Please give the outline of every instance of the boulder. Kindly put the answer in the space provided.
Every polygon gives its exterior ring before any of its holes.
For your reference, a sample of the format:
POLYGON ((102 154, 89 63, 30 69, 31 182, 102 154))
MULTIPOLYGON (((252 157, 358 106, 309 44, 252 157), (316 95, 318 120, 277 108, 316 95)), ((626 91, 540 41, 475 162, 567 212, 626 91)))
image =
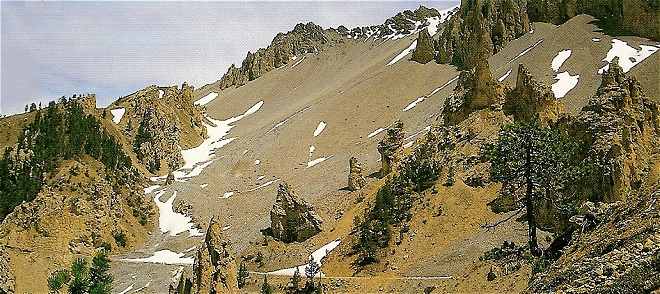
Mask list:
POLYGON ((348 184, 348 188, 350 191, 354 191, 358 190, 362 188, 366 185, 366 180, 362 174, 362 169, 361 165, 355 157, 351 157, 349 161, 349 169, 348 184))
POLYGON ((417 40, 417 46, 413 52, 411 60, 415 61, 419 63, 425 64, 429 62, 434 59, 435 53, 432 40, 430 35, 427 29, 422 29, 419 33, 417 40))
POLYGON ((390 173, 398 160, 398 154, 403 145, 405 134, 403 130, 403 122, 397 120, 392 126, 388 128, 384 137, 382 141, 378 145, 378 151, 381 155, 381 176, 384 176, 390 173))
POLYGON ((287 183, 279 184, 276 200, 270 212, 271 225, 270 227, 273 237, 278 240, 285 242, 301 242, 307 239, 321 231, 322 220, 315 212, 313 206, 308 203, 303 199, 297 196, 292 189, 287 183))

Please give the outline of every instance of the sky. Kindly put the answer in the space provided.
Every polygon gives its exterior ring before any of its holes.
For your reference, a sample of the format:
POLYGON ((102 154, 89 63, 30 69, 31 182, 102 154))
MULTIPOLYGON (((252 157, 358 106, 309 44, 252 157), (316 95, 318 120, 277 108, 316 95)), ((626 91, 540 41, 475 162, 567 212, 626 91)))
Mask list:
POLYGON ((379 24, 403 9, 416 9, 420 4, 440 9, 448 7, 460 1, 435 1, 339 2, 335 1, 301 2, 272 1, 268 2, 83 2, 0 2, 1 17, 0 22, 1 43, 0 50, 0 114, 12 114, 22 112, 25 105, 32 102, 47 102, 61 96, 69 96, 79 93, 97 93, 97 105, 103 107, 120 97, 153 84, 164 86, 179 85, 186 81, 197 87, 219 80, 231 63, 239 65, 248 51, 267 46, 277 33, 291 30, 296 23, 313 21, 325 28, 343 25, 350 27, 379 24))

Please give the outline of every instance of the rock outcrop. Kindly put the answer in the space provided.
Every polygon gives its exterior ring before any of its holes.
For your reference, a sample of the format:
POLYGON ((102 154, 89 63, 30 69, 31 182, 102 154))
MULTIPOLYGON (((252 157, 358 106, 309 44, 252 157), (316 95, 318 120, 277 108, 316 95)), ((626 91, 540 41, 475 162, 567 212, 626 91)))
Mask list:
POLYGON ((528 3, 528 14, 531 21, 549 22, 556 24, 560 24, 579 14, 589 14, 601 20, 599 25, 607 29, 612 29, 632 33, 643 37, 652 38, 656 40, 660 39, 660 5, 657 1, 649 0, 622 0, 614 1, 592 0, 577 1, 577 0, 556 1, 552 0, 530 0, 528 3))
POLYGON ((278 33, 268 47, 259 49, 254 53, 248 52, 240 67, 236 67, 233 63, 219 82, 220 89, 224 89, 234 86, 238 87, 243 85, 249 81, 253 80, 274 69, 287 64, 292 60, 292 57, 310 53, 316 53, 322 51, 325 47, 336 43, 338 34, 333 31, 324 31, 322 27, 310 22, 306 24, 300 23, 296 25, 292 31, 285 33, 278 33))
POLYGON ((527 293, 652 293, 660 287, 660 232, 657 225, 660 212, 659 195, 657 189, 655 193, 642 195, 642 200, 631 203, 618 202, 614 203, 585 203, 574 218, 576 228, 568 245, 561 256, 545 270, 532 276, 527 293))
POLYGON ((184 82, 181 87, 163 87, 151 86, 120 99, 112 105, 111 109, 123 107, 125 112, 119 124, 120 129, 130 142, 138 160, 152 173, 158 174, 162 171, 168 172, 178 168, 184 163, 179 149, 198 145, 206 136, 206 129, 204 125, 203 108, 193 104, 193 87, 184 82))
POLYGON ((397 120, 392 126, 388 128, 384 137, 382 141, 378 145, 378 151, 381 156, 381 176, 384 176, 390 173, 395 165, 399 158, 398 154, 402 147, 405 138, 405 134, 403 130, 403 121, 397 120))
POLYGON ((425 64, 433 60, 435 56, 435 50, 433 46, 433 42, 429 33, 428 30, 420 30, 417 40, 417 44, 415 49, 412 55, 411 60, 415 61, 419 63, 425 64))
POLYGON ((270 228, 272 234, 275 239, 285 242, 301 242, 307 239, 321 231, 322 220, 315 212, 313 207, 303 199, 297 196, 292 189, 287 183, 279 184, 276 200, 270 212, 270 216, 271 224, 270 228))
POLYGON ((0 247, 0 293, 5 293, 9 294, 11 293, 15 293, 15 279, 11 268, 9 264, 9 257, 7 253, 4 248, 5 247, 0 247))
POLYGON ((473 69, 464 71, 460 73, 456 86, 451 96, 446 99, 442 113, 445 124, 458 124, 469 116, 470 113, 479 110, 491 108, 499 108, 504 99, 505 90, 502 85, 493 80, 491 73, 486 60, 482 59, 473 69))
POLYGON ((451 63, 462 69, 472 69, 477 63, 479 58, 486 58, 502 49, 507 43, 521 36, 530 30, 529 22, 526 11, 526 0, 496 0, 490 1, 472 0, 470 1, 462 1, 459 13, 454 14, 444 26, 441 36, 435 44, 435 48, 438 52, 436 59, 439 63, 451 63))
MULTIPOLYGON (((568 129, 572 136, 576 137, 589 146, 586 155, 601 171, 597 178, 592 179, 592 183, 586 187, 592 199, 609 202, 624 200, 635 193, 646 179, 652 164, 652 156, 660 153, 660 108, 657 102, 645 96, 638 81, 633 77, 626 77, 615 58, 607 72, 603 74, 602 82, 595 95, 581 111, 577 117, 568 121, 568 129)), ((567 124, 566 120, 559 123, 567 124)))
POLYGON ((503 111, 508 115, 512 115, 516 121, 529 121, 538 118, 543 125, 549 122, 558 120, 560 115, 563 111, 563 106, 554 96, 554 95, 546 85, 537 81, 521 63, 518 70, 516 87, 507 93, 505 102, 503 106, 503 111))
POLYGON ((186 294, 197 293, 195 294, 210 293, 238 293, 237 270, 235 260, 231 251, 231 245, 224 236, 222 232, 222 227, 215 216, 211 218, 205 239, 201 246, 196 253, 192 271, 192 275, 183 272, 176 285, 171 284, 169 288, 169 293, 186 294))
POLYGON ((349 161, 348 189, 351 191, 355 191, 363 188, 366 184, 366 180, 362 173, 362 166, 355 157, 351 157, 349 161))

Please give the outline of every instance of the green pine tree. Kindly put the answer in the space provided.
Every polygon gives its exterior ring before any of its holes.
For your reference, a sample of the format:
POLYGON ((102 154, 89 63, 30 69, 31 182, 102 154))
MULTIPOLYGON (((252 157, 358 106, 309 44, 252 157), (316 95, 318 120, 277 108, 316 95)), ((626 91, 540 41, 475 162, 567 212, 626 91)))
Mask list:
POLYGON ((243 288, 246 284, 249 274, 246 266, 244 262, 241 262, 239 268, 237 276, 238 283, 238 287, 241 288, 243 288))
POLYGON ((272 288, 269 284, 267 279, 267 275, 264 275, 264 280, 261 289, 260 293, 263 294, 270 294, 274 293, 272 288))

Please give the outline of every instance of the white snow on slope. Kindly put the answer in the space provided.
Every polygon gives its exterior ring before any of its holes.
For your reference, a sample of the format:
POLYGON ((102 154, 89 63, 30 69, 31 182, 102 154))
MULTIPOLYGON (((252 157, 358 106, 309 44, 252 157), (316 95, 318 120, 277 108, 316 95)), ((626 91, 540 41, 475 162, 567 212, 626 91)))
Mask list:
POLYGON ((602 40, 599 38, 592 38, 591 40, 594 42, 599 42, 602 40))
POLYGON ((198 105, 203 106, 214 100, 218 95, 218 93, 212 92, 207 95, 194 102, 194 105, 198 105))
POLYGON ((369 134, 368 136, 367 134, 367 138, 370 138, 375 136, 379 134, 381 134, 379 133, 383 131, 386 129, 380 128, 377 129, 369 134))
POLYGON ((312 155, 315 150, 315 146, 311 145, 309 147, 309 157, 311 158, 312 155))
POLYGON ((149 187, 142 189, 144 190, 144 194, 148 194, 151 193, 161 187, 159 186, 161 185, 153 185, 149 187))
POLYGON ((315 159, 311 161, 308 161, 307 166, 307 168, 313 167, 314 166, 322 162, 323 162, 332 157, 332 156, 328 157, 322 157, 315 159))
POLYGON ((161 250, 155 252, 152 256, 144 258, 130 259, 120 259, 120 261, 136 263, 155 263, 159 264, 180 265, 192 265, 194 261, 194 257, 183 257, 186 253, 178 253, 168 250, 161 250))
MULTIPOLYGON (((315 261, 320 264, 322 264, 324 258, 342 242, 338 239, 323 246, 312 253, 308 258, 308 260, 310 256, 315 261)), ((305 273, 305 269, 307 268, 307 263, 296 267, 283 269, 275 271, 269 272, 268 275, 289 276, 293 276, 297 268, 301 275, 305 273)), ((318 276, 324 276, 323 272, 319 272, 318 276)))
POLYGON ((543 39, 541 39, 529 47, 524 50, 515 57, 508 62, 510 63, 514 61, 523 56, 529 52, 543 42, 543 39))
POLYGON ((443 10, 440 10, 440 22, 444 22, 445 21, 451 16, 452 16, 455 9, 460 7, 460 3, 458 4, 443 10))
POLYGON ((392 65, 399 61, 415 50, 417 44, 417 40, 414 40, 411 45, 400 53, 400 54, 393 58, 387 65, 388 66, 392 65))
POLYGON ((438 92, 440 91, 459 78, 457 75, 456 77, 455 77, 451 79, 441 86, 433 90, 427 97, 430 97, 434 95, 438 92))
POLYGON ((122 291, 117 294, 126 294, 133 289, 133 288, 135 284, 134 283, 132 284, 122 291))
POLYGON ((427 99, 424 97, 420 97, 418 98, 406 106, 403 110, 405 112, 415 107, 418 103, 422 102, 427 99))
POLYGON ((291 66, 291 68, 293 68, 300 64, 305 58, 307 56, 303 56, 302 58, 291 66))
POLYGON ((557 80, 551 87, 554 94, 556 98, 562 98, 571 90, 578 84, 579 79, 579 75, 572 76, 567 72, 563 72, 558 74, 555 78, 557 80))
POLYGON ((318 125, 313 134, 314 136, 315 137, 316 137, 321 134, 327 125, 327 123, 323 121, 320 121, 318 125))
POLYGON ((430 35, 430 36, 434 36, 437 32, 438 30, 438 26, 440 23, 441 22, 440 17, 429 17, 431 18, 427 18, 427 20, 429 23, 427 29, 430 35))
POLYGON ((232 191, 228 192, 226 192, 222 195, 224 196, 219 197, 222 199, 226 199, 234 195, 234 192, 232 191))
POLYGON ((558 53, 553 59, 551 63, 551 67, 554 72, 558 71, 565 62, 571 55, 572 54, 572 50, 568 49, 569 50, 563 50, 559 52, 558 53))
POLYGON ((209 185, 206 183, 202 184, 201 183, 200 188, 205 188, 209 185))
POLYGON ((177 190, 173 194, 166 202, 162 202, 158 199, 167 191, 161 191, 154 196, 154 200, 159 210, 159 227, 162 233, 169 233, 170 236, 176 236, 180 233, 188 231, 190 237, 203 235, 192 222, 192 218, 173 211, 173 203, 177 195, 177 190))
POLYGON ((371 138, 377 135, 386 129, 382 128, 379 128, 377 129, 368 135, 368 138, 371 138))
POLYGON ((609 65, 615 57, 619 57, 619 65, 625 73, 631 70, 635 66, 659 50, 659 47, 646 45, 640 45, 640 51, 628 45, 628 43, 617 39, 612 39, 612 46, 603 60, 607 62, 608 64, 598 70, 598 73, 601 74, 609 69, 609 65))
POLYGON ((112 108, 111 113, 113 116, 112 120, 115 124, 119 124, 125 112, 125 108, 116 108, 118 109, 113 109, 112 108))
POLYGON ((513 69, 509 69, 505 74, 498 79, 498 82, 502 82, 503 81, 511 74, 512 70, 513 69))
POLYGON ((254 165, 258 165, 262 162, 261 161, 257 159, 256 161, 255 159, 254 165))
POLYGON ((243 114, 223 121, 214 119, 207 116, 206 118, 212 123, 210 124, 205 123, 207 131, 208 138, 203 141, 199 146, 189 149, 181 151, 185 164, 179 169, 173 173, 176 178, 184 178, 198 175, 207 166, 209 161, 215 156, 215 151, 220 148, 233 141, 235 138, 223 139, 234 126, 232 124, 258 111, 264 103, 262 100, 254 105, 243 114), (195 169, 200 164, 201 168, 195 169))
POLYGON ((254 188, 245 191, 242 193, 252 192, 270 185, 280 180, 281 179, 275 179, 270 181, 269 181, 254 188))
POLYGON ((164 91, 159 89, 158 91, 159 93, 159 99, 163 98, 164 94, 164 91))

